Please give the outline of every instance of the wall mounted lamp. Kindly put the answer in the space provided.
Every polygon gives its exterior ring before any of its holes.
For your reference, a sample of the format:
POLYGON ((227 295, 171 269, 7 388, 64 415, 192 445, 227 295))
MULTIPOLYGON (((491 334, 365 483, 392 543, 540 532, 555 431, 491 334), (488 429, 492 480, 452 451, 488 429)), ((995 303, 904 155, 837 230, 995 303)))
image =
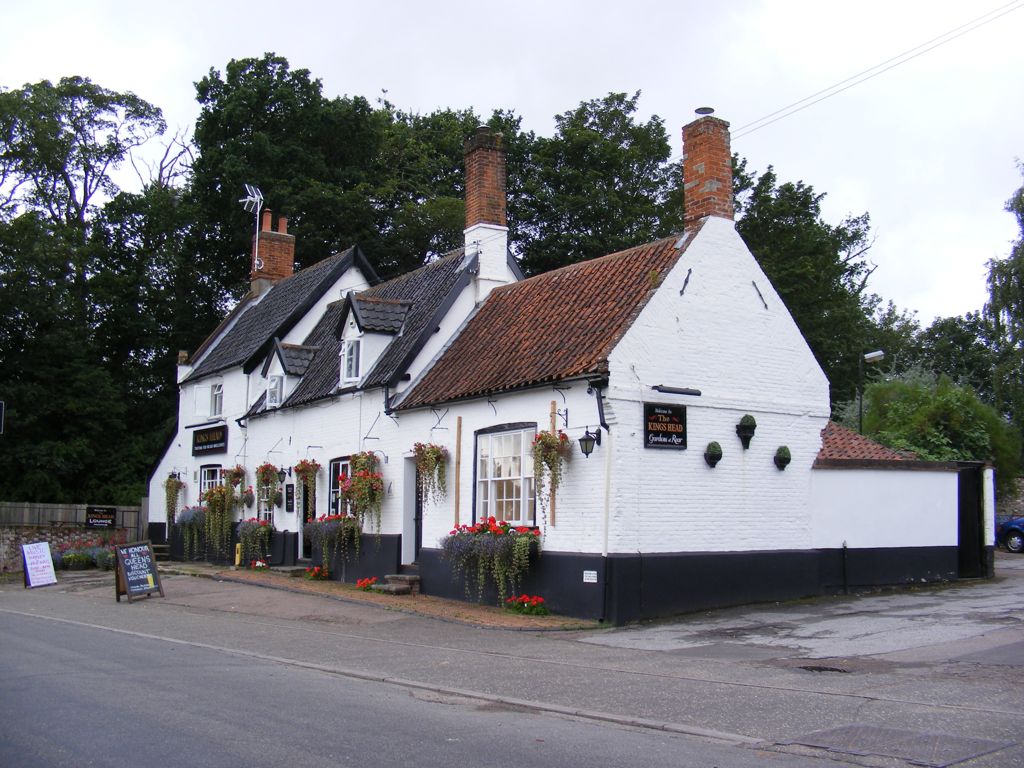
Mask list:
POLYGON ((581 451, 586 458, 589 458, 596 445, 601 445, 601 429, 597 428, 595 433, 591 433, 588 426, 583 436, 579 437, 579 442, 581 451))

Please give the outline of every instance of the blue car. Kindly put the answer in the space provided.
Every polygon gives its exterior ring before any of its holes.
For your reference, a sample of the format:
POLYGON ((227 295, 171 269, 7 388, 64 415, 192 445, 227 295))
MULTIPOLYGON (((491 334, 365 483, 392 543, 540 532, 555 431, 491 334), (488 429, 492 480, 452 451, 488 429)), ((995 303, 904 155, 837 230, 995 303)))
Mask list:
POLYGON ((997 530, 996 539, 997 545, 1002 545, 1006 547, 1008 551, 1016 553, 1024 552, 1024 517, 1013 518, 1002 523, 997 530))

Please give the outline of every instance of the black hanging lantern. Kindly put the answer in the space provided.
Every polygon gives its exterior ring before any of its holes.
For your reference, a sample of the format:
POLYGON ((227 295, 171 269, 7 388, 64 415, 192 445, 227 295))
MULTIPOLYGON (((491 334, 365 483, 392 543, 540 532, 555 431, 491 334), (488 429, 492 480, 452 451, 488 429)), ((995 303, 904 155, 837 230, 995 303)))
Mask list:
POLYGON ((579 442, 581 451, 586 458, 589 458, 596 445, 600 445, 601 441, 601 432, 599 427, 595 433, 590 432, 589 425, 583 436, 579 437, 579 442))
POLYGON ((283 484, 287 476, 286 472, 283 468, 278 471, 277 476, 279 483, 283 484))

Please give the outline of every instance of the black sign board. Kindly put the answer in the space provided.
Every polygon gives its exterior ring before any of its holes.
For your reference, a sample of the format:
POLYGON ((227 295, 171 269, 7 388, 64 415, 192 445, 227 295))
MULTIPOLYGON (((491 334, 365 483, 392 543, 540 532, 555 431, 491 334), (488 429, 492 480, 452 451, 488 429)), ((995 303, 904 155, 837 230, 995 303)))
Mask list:
POLYGON ((226 425, 218 425, 218 426, 194 430, 193 437, 192 455, 197 456, 209 454, 226 453, 228 449, 228 430, 226 425))
POLYGON ((644 448, 673 449, 681 450, 687 448, 686 423, 686 406, 671 404, 662 404, 644 403, 644 448))
POLYGON ((285 486, 285 512, 291 513, 295 511, 295 484, 290 483, 285 486))
POLYGON ((164 593, 160 580, 152 547, 150 540, 117 546, 115 566, 116 573, 115 584, 116 600, 119 602, 122 595, 127 595, 129 603, 136 597, 148 596, 157 591, 162 598, 164 593))
POLYGON ((115 528, 117 521, 117 512, 116 507, 86 506, 86 528, 115 528))

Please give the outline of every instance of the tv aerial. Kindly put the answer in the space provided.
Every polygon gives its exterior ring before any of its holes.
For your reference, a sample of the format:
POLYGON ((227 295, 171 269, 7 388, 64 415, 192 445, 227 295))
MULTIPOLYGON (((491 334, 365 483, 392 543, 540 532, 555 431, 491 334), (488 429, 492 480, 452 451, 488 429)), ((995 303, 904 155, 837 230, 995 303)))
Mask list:
POLYGON ((242 204, 245 211, 254 214, 255 224, 255 244, 253 258, 253 268, 254 272, 263 268, 263 263, 258 254, 259 240, 260 215, 262 210, 264 199, 263 195, 259 188, 253 185, 248 184, 244 184, 246 196, 237 201, 242 204))

